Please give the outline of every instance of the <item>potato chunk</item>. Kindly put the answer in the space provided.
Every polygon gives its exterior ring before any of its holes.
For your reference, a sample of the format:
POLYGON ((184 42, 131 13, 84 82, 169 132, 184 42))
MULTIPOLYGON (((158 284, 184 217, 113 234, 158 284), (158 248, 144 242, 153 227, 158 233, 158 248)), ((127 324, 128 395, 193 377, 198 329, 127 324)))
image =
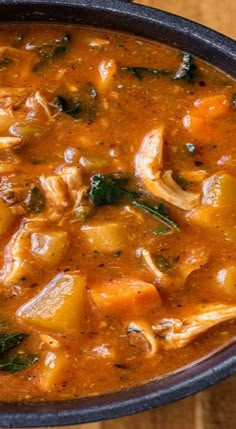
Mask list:
POLYGON ((2 234, 6 232, 11 225, 14 218, 13 214, 12 214, 11 210, 1 198, 0 200, 0 234, 2 234))
POLYGON ((60 273, 47 284, 38 295, 37 295, 18 309, 17 316, 21 321, 35 326, 40 329, 41 328, 66 335, 79 335, 81 328, 85 299, 85 280, 79 273, 75 272, 69 273, 60 273))
POLYGON ((68 240, 67 233, 63 231, 49 231, 47 232, 36 232, 31 235, 31 250, 36 259, 48 265, 53 266, 57 264, 63 257, 69 245, 68 240))
POLYGON ((218 271, 217 276, 217 284, 220 289, 227 295, 233 298, 236 297, 236 267, 234 266, 228 266, 218 271))
POLYGON ((227 240, 234 242, 236 242, 236 230, 235 226, 236 222, 236 178, 226 173, 218 174, 212 176, 203 182, 203 192, 202 205, 191 211, 187 216, 191 223, 192 223, 199 227, 207 229, 210 232, 222 236, 227 240))
POLYGON ((50 351, 46 354, 45 358, 41 367, 40 378, 40 386, 43 391, 48 392, 55 390, 64 380, 65 376, 65 370, 70 366, 70 361, 69 357, 64 351, 60 350, 50 351))
POLYGON ((103 224, 91 225, 82 225, 81 230, 87 237, 87 239, 93 251, 98 251, 96 252, 107 254, 111 254, 121 250, 124 245, 124 231, 121 224, 113 222, 104 222, 103 224))
POLYGON ((111 60, 104 60, 100 62, 98 68, 99 74, 99 78, 97 82, 97 86, 100 91, 102 92, 107 90, 111 86, 112 80, 113 77, 117 70, 117 66, 114 60, 110 59, 111 60))
POLYGON ((134 280, 123 278, 125 279, 117 279, 94 287, 91 291, 92 298, 101 314, 107 316, 114 316, 120 319, 128 319, 132 316, 136 317, 157 309, 161 306, 161 299, 158 291, 154 285, 140 280, 134 280))

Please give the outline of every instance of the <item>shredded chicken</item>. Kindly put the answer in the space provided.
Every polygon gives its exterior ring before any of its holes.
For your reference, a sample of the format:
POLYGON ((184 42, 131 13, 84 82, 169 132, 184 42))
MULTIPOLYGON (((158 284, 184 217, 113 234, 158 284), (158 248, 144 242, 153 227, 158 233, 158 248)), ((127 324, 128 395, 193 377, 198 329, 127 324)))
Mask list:
POLYGON ((186 170, 183 170, 179 172, 180 177, 182 177, 188 181, 193 182, 200 182, 200 183, 205 179, 207 175, 207 171, 205 170, 194 170, 190 171, 186 170))
POLYGON ((0 137, 0 150, 10 150, 19 148, 23 141, 22 137, 18 137, 9 136, 5 137, 0 137))
POLYGON ((81 188, 82 184, 82 176, 81 169, 75 166, 65 166, 61 167, 56 171, 60 176, 66 184, 68 189, 68 193, 72 201, 75 202, 77 197, 78 191, 81 188))
POLYGON ((19 230, 14 234, 5 249, 5 253, 4 264, 3 268, 1 272, 1 280, 5 286, 19 286, 22 284, 29 284, 29 282, 33 282, 38 276, 38 272, 34 262, 29 258, 30 236, 30 232, 27 227, 27 223, 23 223, 19 230))
POLYGON ((153 328, 154 332, 158 335, 163 337, 162 345, 165 350, 174 349, 183 347, 193 340, 198 336, 202 334, 211 328, 219 324, 236 318, 236 305, 233 306, 221 304, 209 305, 202 313, 202 308, 198 308, 195 315, 183 319, 165 318, 160 320, 153 328))
POLYGON ((27 98, 26 102, 26 106, 29 110, 29 112, 27 116, 31 119, 36 116, 39 110, 39 106, 40 106, 46 117, 50 122, 53 118, 48 106, 49 104, 45 98, 40 94, 40 91, 37 91, 35 94, 27 98))
POLYGON ((52 221, 56 221, 60 219, 63 215, 65 211, 66 207, 68 207, 67 187, 66 184, 60 176, 54 175, 46 177, 43 174, 40 178, 40 182, 46 197, 48 213, 48 218, 52 221))
POLYGON ((206 249, 199 246, 198 248, 186 249, 185 253, 176 264, 173 265, 173 270, 169 273, 164 273, 158 268, 153 259, 149 251, 143 248, 139 249, 138 256, 142 256, 145 263, 149 270, 154 274, 155 278, 155 282, 161 287, 166 288, 171 290, 176 289, 183 287, 187 279, 191 273, 197 270, 207 263, 209 257, 209 253, 206 249))
POLYGON ((43 176, 40 177, 40 182, 45 194, 47 202, 48 216, 49 220, 54 221, 59 221, 65 214, 65 210, 72 204, 72 212, 76 211, 80 205, 86 193, 88 188, 86 186, 82 186, 82 180, 81 169, 75 166, 59 166, 55 171, 56 174, 47 177, 43 176))
POLYGON ((162 172, 163 162, 163 127, 158 128, 153 130, 145 136, 137 154, 135 158, 135 168, 136 174, 142 181, 148 190, 150 192, 157 197, 161 198, 174 205, 184 210, 191 210, 199 204, 200 196, 199 194, 184 191, 172 178, 172 171, 168 171, 162 172))
POLYGON ((150 254, 150 252, 145 249, 141 249, 141 254, 145 263, 150 270, 154 274, 155 278, 155 280, 158 284, 162 286, 167 287, 172 283, 172 280, 170 276, 160 271, 155 264, 150 254))
POLYGON ((142 337, 148 345, 147 355, 150 357, 154 355, 157 352, 158 348, 158 343, 156 340, 155 334, 153 331, 152 327, 146 321, 140 320, 142 321, 133 322, 129 323, 129 324, 127 328, 127 332, 130 337, 132 336, 135 343, 135 337, 142 337))
POLYGON ((17 107, 27 98, 27 94, 29 93, 29 89, 22 87, 1 87, 0 90, 0 114, 8 112, 8 113, 12 113, 12 108, 16 108, 17 107))

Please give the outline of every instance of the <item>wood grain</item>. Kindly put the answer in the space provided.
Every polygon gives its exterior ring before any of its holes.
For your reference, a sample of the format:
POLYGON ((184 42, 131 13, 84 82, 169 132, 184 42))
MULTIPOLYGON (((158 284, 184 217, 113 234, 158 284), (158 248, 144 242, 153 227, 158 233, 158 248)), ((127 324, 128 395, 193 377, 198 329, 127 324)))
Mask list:
MULTIPOLYGON (((81 425, 73 428, 82 429, 236 429, 236 378, 232 378, 216 386, 194 396, 158 409, 128 417, 103 422, 81 425)), ((136 2, 159 8, 185 17, 201 23, 236 39, 236 0, 152 0, 136 1, 136 2)))
POLYGON ((187 18, 203 24, 225 34, 234 39, 236 39, 236 27, 235 23, 236 13, 236 0, 161 0, 147 0, 145 1, 137 0, 136 3, 143 4, 161 9, 187 18))

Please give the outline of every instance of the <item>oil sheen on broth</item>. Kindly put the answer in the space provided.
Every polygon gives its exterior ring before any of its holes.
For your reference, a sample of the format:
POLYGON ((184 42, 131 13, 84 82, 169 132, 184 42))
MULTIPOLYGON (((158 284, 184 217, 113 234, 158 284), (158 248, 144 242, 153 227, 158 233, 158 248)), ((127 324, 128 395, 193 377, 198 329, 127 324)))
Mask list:
POLYGON ((1 262, 0 295, 0 401, 65 399, 82 397, 132 387, 179 368, 209 353, 235 337, 236 289, 236 143, 236 86, 234 81, 200 60, 170 47, 114 32, 69 26, 20 24, 0 27, 0 255, 1 262))

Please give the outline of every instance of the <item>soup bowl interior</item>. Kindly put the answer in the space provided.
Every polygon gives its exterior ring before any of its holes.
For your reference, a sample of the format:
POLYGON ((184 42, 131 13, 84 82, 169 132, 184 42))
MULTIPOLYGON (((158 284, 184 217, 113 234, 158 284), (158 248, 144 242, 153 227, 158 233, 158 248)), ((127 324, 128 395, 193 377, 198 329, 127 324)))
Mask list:
MULTIPOLYGON (((207 61, 233 77, 236 77, 236 57, 235 42, 226 37, 204 27, 173 15, 120 0, 113 1, 109 0, 76 1, 58 0, 54 2, 43 0, 26 1, 0 0, 0 23, 15 22, 60 22, 86 25, 106 28, 138 35, 146 38, 159 41, 188 51, 207 61)), ((58 426, 75 424, 113 418, 146 410, 163 405, 195 393, 212 385, 222 380, 236 372, 236 346, 233 342, 200 360, 165 376, 132 389, 78 400, 58 402, 16 404, 0 403, 0 423, 2 428, 13 427, 21 427, 58 426)))

